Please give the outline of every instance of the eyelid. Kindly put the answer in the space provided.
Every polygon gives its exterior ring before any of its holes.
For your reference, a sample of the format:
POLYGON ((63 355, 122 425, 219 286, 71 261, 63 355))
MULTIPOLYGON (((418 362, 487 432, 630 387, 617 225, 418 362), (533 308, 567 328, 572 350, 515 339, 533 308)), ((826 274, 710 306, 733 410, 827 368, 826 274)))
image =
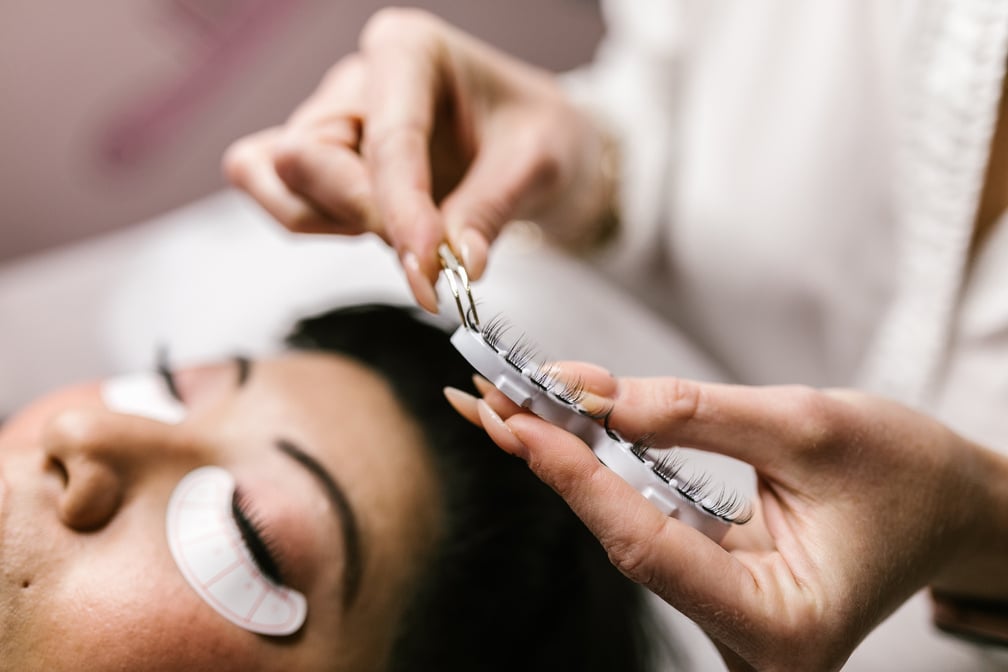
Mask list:
POLYGON ((175 376, 173 367, 171 366, 169 353, 167 347, 162 347, 158 349, 156 364, 156 371, 163 381, 168 392, 175 400, 181 403, 185 403, 180 393, 175 376))
POLYGON ((165 530, 171 555, 186 582, 218 614, 243 629, 264 635, 285 636, 297 632, 305 623, 308 607, 305 595, 289 587, 275 585, 262 574, 244 544, 239 543, 240 533, 233 518, 229 513, 236 484, 234 476, 222 467, 207 465, 196 469, 183 477, 172 493, 167 506, 165 530))
POLYGON ((264 576, 278 586, 286 585, 281 567, 282 563, 278 560, 279 552, 275 544, 262 525, 259 518, 252 508, 250 499, 242 488, 236 485, 232 496, 231 507, 236 526, 240 532, 242 540, 257 566, 264 576))

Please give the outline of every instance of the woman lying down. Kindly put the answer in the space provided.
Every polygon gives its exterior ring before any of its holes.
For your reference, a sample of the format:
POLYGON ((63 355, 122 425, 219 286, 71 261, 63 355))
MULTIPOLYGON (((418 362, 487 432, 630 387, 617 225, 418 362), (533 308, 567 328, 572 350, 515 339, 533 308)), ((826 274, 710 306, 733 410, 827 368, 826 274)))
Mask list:
POLYGON ((278 356, 153 373, 62 390, 27 407, 0 430, 0 670, 550 670, 648 670, 653 640, 641 593, 612 567, 599 545, 564 504, 517 459, 509 457, 451 409, 440 391, 446 385, 469 388, 471 371, 441 331, 405 308, 360 305, 299 322, 278 356))

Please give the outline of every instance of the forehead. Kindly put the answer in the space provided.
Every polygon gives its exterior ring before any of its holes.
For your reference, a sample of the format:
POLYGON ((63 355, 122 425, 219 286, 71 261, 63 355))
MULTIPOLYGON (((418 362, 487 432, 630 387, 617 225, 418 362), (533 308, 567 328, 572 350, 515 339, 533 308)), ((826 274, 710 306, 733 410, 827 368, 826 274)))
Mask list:
POLYGON ((375 497, 394 487, 399 490, 396 499, 410 496, 410 488, 395 484, 395 474, 409 475, 420 485, 433 478, 419 425, 398 401, 390 384, 371 369, 349 358, 325 353, 295 351, 257 362, 242 402, 248 402, 243 414, 245 422, 262 422, 270 425, 270 430, 302 443, 349 488, 356 483, 366 485, 375 497))
POLYGON ((398 401, 389 382, 367 367, 347 357, 327 353, 292 351, 275 357, 259 360, 254 364, 249 396, 272 398, 270 405, 297 416, 299 420, 312 426, 319 424, 330 430, 330 421, 340 421, 345 431, 357 432, 367 428, 393 424, 397 430, 416 429, 416 424, 398 401))
POLYGON ((441 500, 437 477, 427 453, 420 427, 397 400, 390 384, 372 370, 349 358, 324 353, 292 352, 276 358, 257 361, 248 385, 248 413, 304 445, 328 468, 344 488, 360 520, 367 556, 359 603, 380 621, 389 619, 399 607, 402 591, 422 564, 417 561, 430 549, 439 528, 441 500))

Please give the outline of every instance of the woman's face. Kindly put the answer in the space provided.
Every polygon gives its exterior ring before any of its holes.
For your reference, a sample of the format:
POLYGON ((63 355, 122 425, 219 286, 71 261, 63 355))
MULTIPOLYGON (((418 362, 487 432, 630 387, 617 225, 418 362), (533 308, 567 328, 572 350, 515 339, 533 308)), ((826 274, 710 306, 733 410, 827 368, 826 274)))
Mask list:
POLYGON ((417 429, 381 378, 350 360, 322 354, 291 353, 245 366, 237 362, 177 371, 174 382, 187 411, 181 423, 169 424, 108 409, 98 384, 63 390, 30 406, 0 429, 0 670, 44 669, 247 670, 380 669, 402 604, 438 532, 438 490, 417 429), (295 635, 279 638, 253 634, 222 618, 186 581, 171 554, 166 536, 166 510, 174 489, 185 475, 204 465, 217 465, 232 474, 250 519, 286 585, 306 596, 308 619, 295 635))

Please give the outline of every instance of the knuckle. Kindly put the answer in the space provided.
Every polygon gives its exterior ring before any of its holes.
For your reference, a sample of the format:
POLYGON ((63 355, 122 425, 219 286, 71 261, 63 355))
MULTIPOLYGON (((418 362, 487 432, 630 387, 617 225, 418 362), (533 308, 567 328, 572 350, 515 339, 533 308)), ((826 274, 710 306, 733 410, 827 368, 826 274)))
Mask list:
POLYGON ((354 52, 343 56, 327 69, 322 79, 321 88, 326 89, 336 84, 344 78, 347 74, 355 71, 363 66, 363 59, 359 53, 354 52))
POLYGON ((423 153, 427 144, 426 131, 419 122, 411 121, 393 126, 379 127, 372 125, 366 128, 361 141, 361 152, 364 157, 372 166, 394 164, 405 160, 416 152, 423 153))
POLYGON ((678 378, 665 379, 662 384, 650 386, 647 391, 650 397, 647 401, 652 408, 658 409, 665 422, 683 423, 691 421, 700 414, 703 404, 703 395, 701 387, 689 381, 678 378))
POLYGON ((467 210, 465 220, 465 227, 476 230, 489 241, 494 239, 507 221, 513 211, 513 202, 508 194, 494 194, 487 197, 474 204, 467 210))
POLYGON ((411 44, 428 39, 433 34, 436 18, 428 12, 420 9, 405 7, 384 7, 373 14, 366 23, 361 33, 360 48, 365 51, 400 45, 407 39, 411 44))
POLYGON ((635 582, 646 586, 651 584, 654 577, 652 543, 650 539, 634 538, 617 536, 603 542, 610 560, 615 567, 628 578, 635 582))
POLYGON ((526 132, 519 141, 518 155, 524 157, 524 164, 521 171, 522 179, 518 181, 517 188, 523 191, 538 190, 545 190, 556 185, 561 179, 563 172, 563 162, 553 147, 551 134, 547 128, 539 127, 526 132))
POLYGON ((401 197, 394 203, 394 207, 388 207, 380 211, 381 222, 386 234, 392 240, 396 251, 401 253, 417 235, 438 239, 443 235, 439 221, 428 205, 420 197, 401 197))
POLYGON ((791 412, 795 428, 794 435, 797 449, 812 453, 828 449, 835 444, 843 425, 837 404, 828 396, 812 388, 803 386, 796 386, 789 389, 791 412))
POLYGON ((557 185, 561 180, 563 172, 563 166, 559 157, 554 152, 539 152, 533 158, 528 169, 528 189, 536 191, 547 191, 557 185))
POLYGON ((255 160, 256 151, 255 140, 250 137, 238 139, 225 150, 222 160, 222 165, 225 176, 234 184, 242 187, 247 181, 249 171, 255 160))
POLYGON ((591 479, 595 478, 595 474, 591 471, 594 465, 589 466, 572 464, 568 461, 556 459, 555 454, 548 450, 537 450, 530 447, 526 461, 531 471, 566 501, 573 506, 578 502, 578 493, 590 486, 591 479))
POLYGON ((304 162, 304 154, 305 140, 296 134, 288 134, 283 143, 279 144, 272 153, 272 159, 273 167, 282 180, 290 186, 295 187, 304 183, 306 179, 306 172, 304 162))

